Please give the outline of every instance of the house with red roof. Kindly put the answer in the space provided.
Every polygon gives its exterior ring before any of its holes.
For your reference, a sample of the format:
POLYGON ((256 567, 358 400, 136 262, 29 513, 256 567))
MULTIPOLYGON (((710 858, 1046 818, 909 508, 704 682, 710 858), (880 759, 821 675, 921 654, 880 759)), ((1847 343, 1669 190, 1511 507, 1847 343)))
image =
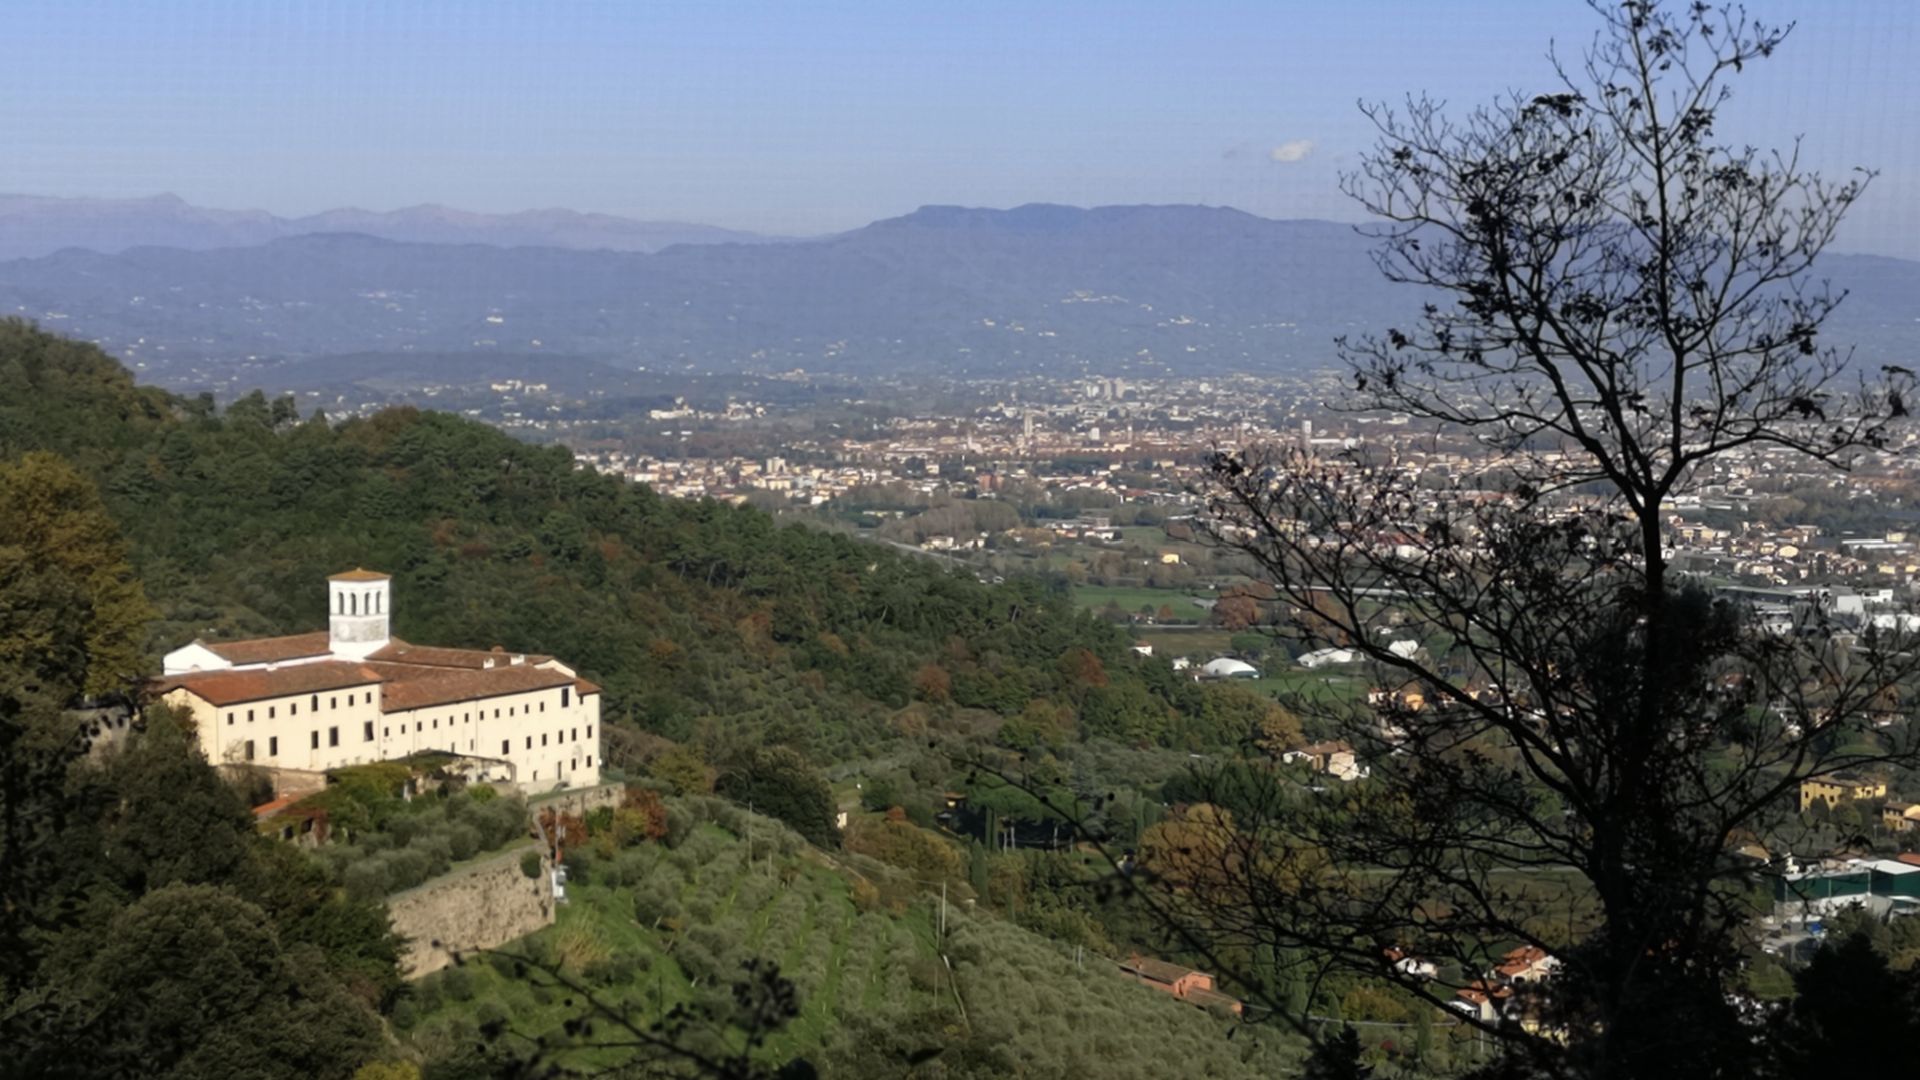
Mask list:
POLYGON ((273 775, 277 792, 313 786, 329 769, 440 752, 470 760, 475 778, 511 782, 530 790, 597 785, 600 768, 600 688, 554 657, 537 654, 413 645, 390 634, 392 582, 387 574, 358 569, 329 577, 329 629, 284 637, 210 642, 198 639, 167 654, 153 693, 190 717, 204 756, 217 765, 256 765, 273 775))
POLYGON ((1239 1016, 1245 1007, 1239 1000, 1217 990, 1211 974, 1166 961, 1145 957, 1136 952, 1118 965, 1122 973, 1140 984, 1153 988, 1178 999, 1203 1008, 1218 1007, 1239 1016))

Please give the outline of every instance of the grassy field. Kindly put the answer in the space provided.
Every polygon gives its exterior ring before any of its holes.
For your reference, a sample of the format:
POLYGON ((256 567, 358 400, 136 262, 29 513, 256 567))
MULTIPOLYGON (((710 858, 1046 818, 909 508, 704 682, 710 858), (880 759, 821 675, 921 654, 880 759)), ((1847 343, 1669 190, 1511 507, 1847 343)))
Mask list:
POLYGON ((1258 693, 1277 698, 1299 698, 1328 703, 1345 703, 1364 699, 1370 688, 1368 680, 1362 676, 1348 673, 1301 670, 1250 680, 1242 684, 1258 693))
POLYGON ((1175 657, 1183 656, 1197 658, 1197 663, 1230 652, 1232 634, 1226 631, 1212 628, 1181 630, 1154 628, 1141 628, 1136 633, 1137 638, 1154 646, 1156 656, 1175 657))
POLYGON ((1146 606, 1156 611, 1163 605, 1172 609, 1176 620, 1198 622, 1206 617, 1208 610, 1193 602, 1192 594, 1183 590, 1082 585, 1073 589, 1075 602, 1085 608, 1093 610, 1104 609, 1110 602, 1117 603, 1125 612, 1134 613, 1146 606))

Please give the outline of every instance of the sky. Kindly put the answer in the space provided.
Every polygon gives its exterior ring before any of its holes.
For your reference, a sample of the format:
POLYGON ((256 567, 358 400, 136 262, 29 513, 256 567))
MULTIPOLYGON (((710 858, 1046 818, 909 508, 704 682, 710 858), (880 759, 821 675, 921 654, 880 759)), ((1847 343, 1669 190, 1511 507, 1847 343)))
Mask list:
MULTIPOLYGON (((1505 91, 1550 89, 1549 45, 1577 52, 1597 24, 1580 0, 1168 0, 1100 3, 970 0, 0 0, 10 45, 0 81, 0 192, 114 198, 171 192, 200 205, 300 214, 346 205, 381 210, 428 202, 493 212, 553 206, 800 235, 845 229, 927 205, 1206 203, 1277 217, 1353 218, 1336 180, 1373 142, 1356 102, 1426 93, 1465 108, 1505 91)), ((1723 130, 1733 140, 1778 147, 1804 136, 1803 158, 1834 174, 1861 165, 1880 172, 1836 247, 1920 258, 1920 3, 1915 0, 1751 0, 1754 15, 1799 23, 1782 54, 1743 74, 1723 130)))

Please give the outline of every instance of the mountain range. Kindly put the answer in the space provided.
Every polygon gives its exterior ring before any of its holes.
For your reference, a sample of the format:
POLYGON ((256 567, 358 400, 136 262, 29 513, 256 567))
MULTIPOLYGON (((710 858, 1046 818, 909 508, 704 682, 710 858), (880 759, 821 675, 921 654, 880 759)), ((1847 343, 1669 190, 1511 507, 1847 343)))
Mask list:
MULTIPOLYGON (((653 253, 399 241, 355 233, 315 233, 205 250, 149 246, 110 253, 69 249, 38 258, 0 262, 0 313, 18 314, 101 344, 171 382, 213 379, 241 363, 359 353, 562 352, 622 367, 709 372, 771 372, 797 367, 848 374, 1203 373, 1299 369, 1328 361, 1336 335, 1384 328, 1417 315, 1420 293, 1384 282, 1370 259, 1370 242, 1350 226, 1322 221, 1265 219, 1233 209, 1197 206, 1027 207, 1004 210, 933 206, 837 235, 782 243, 679 244, 653 253)), ((1920 263, 1866 256, 1832 256, 1821 269, 1851 294, 1829 336, 1857 344, 1865 358, 1911 363, 1913 330, 1920 321, 1920 263)))
POLYGON ((652 252, 677 244, 765 241, 772 238, 708 225, 640 220, 564 209, 533 210, 506 214, 477 213, 428 204, 381 212, 346 207, 289 219, 258 210, 226 210, 197 207, 172 194, 130 199, 63 198, 0 194, 0 259, 33 258, 73 247, 111 254, 137 246, 162 246, 193 250, 255 245, 281 238, 318 233, 350 232, 399 241, 652 252))

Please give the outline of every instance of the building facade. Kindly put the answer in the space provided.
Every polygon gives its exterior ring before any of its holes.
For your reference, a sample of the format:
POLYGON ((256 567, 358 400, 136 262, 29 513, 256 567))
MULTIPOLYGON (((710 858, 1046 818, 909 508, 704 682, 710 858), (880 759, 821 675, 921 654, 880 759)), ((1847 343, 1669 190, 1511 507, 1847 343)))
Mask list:
POLYGON ((211 643, 197 640, 168 654, 156 690, 161 700, 190 715, 203 753, 214 764, 253 764, 276 774, 276 787, 290 787, 338 767, 440 752, 467 759, 475 777, 514 782, 529 790, 595 785, 601 768, 600 689, 553 656, 414 645, 390 636, 391 578, 383 574, 358 569, 329 578, 329 630, 285 637, 211 643))
POLYGON ((1799 810, 1804 813, 1817 803, 1823 803, 1830 811, 1841 803, 1871 799, 1885 799, 1887 792, 1885 779, 1866 777, 1854 777, 1835 774, 1803 780, 1799 788, 1799 810))

